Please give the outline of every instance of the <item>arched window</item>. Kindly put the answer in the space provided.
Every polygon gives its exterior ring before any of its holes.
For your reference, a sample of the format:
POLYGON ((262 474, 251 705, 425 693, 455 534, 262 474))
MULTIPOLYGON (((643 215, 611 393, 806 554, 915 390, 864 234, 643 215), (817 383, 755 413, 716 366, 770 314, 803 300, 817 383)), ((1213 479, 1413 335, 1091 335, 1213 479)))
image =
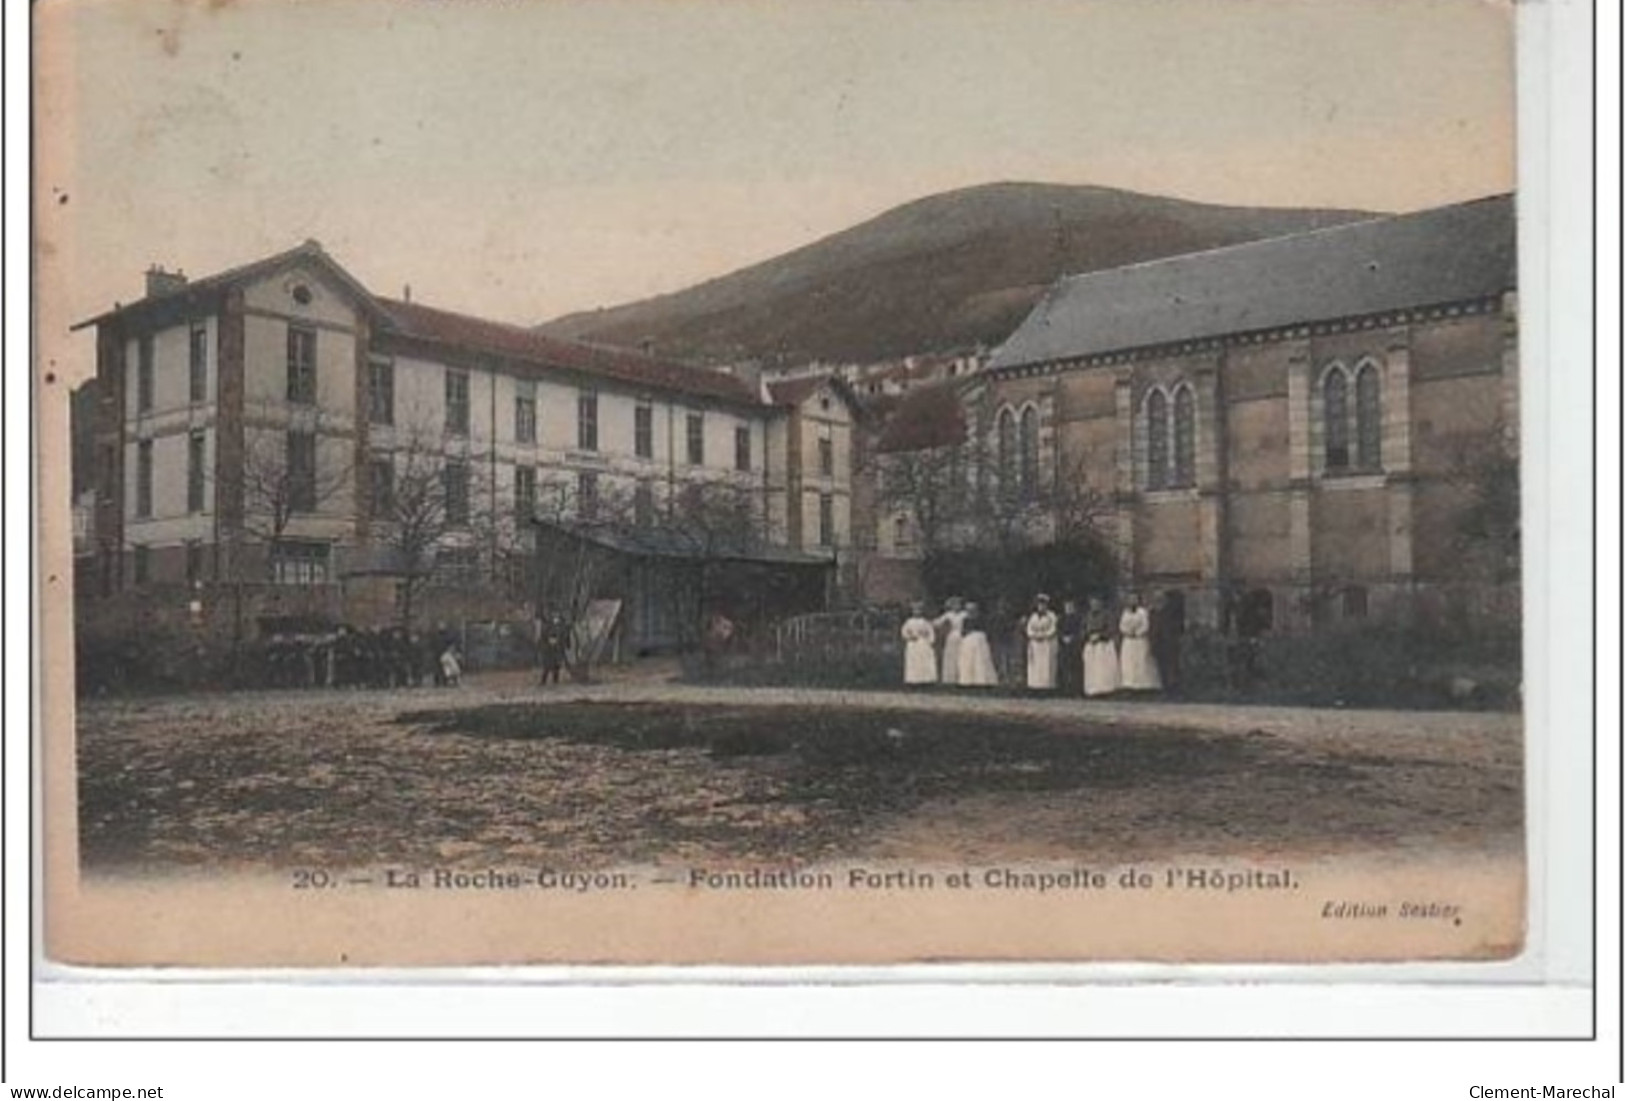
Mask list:
POLYGON ((1169 442, 1168 437, 1168 404, 1166 396, 1160 389, 1154 389, 1149 393, 1145 404, 1147 443, 1147 478, 1149 489, 1161 489, 1168 485, 1169 442))
POLYGON ((1021 414, 1019 427, 1020 445, 1020 494, 1025 499, 1031 499, 1036 496, 1038 488, 1038 465, 1039 451, 1037 410, 1029 405, 1021 414))
POLYGON ((1173 477, 1172 484, 1183 487, 1195 485, 1195 406, 1194 393, 1188 385, 1182 385, 1176 390, 1174 399, 1173 462, 1173 477))
POLYGON ((1008 492, 1016 486, 1017 455, 1017 423, 1015 415, 1007 406, 999 413, 997 425, 997 458, 1000 487, 1002 492, 1008 492))
POLYGON ((1323 409, 1325 466, 1328 471, 1342 471, 1348 469, 1350 462, 1349 435, 1348 380, 1342 366, 1335 366, 1325 374, 1323 385, 1323 409))
POLYGON ((1359 368, 1355 380, 1355 441, 1357 466, 1363 470, 1376 470, 1381 468, 1381 442, 1382 434, 1379 372, 1375 364, 1367 362, 1359 368))

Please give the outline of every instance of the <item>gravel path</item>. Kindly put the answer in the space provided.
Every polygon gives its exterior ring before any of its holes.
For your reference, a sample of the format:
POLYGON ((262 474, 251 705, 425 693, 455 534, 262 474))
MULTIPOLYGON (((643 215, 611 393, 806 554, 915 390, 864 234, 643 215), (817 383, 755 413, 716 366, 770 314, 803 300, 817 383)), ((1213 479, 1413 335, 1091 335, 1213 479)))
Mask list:
POLYGON ((855 856, 916 861, 1037 857, 1165 858, 1182 853, 1515 853, 1522 849, 1522 724, 1519 716, 1493 713, 1390 712, 805 689, 701 687, 648 678, 540 688, 522 674, 492 674, 453 689, 270 692, 86 701, 79 714, 81 833, 86 861, 98 868, 379 864, 497 866, 551 859, 576 868, 664 858, 747 860, 855 856))

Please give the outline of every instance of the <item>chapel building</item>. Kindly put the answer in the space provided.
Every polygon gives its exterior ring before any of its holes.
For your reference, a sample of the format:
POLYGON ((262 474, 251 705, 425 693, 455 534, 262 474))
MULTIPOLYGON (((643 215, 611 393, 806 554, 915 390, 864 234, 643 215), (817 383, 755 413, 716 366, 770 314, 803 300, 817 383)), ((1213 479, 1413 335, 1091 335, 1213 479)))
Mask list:
MULTIPOLYGON (((1516 469, 1518 402, 1516 234, 1513 196, 1501 196, 1079 275, 1061 280, 975 377, 955 388, 957 408, 943 414, 941 394, 919 396, 879 441, 883 454, 950 446, 975 449, 987 483, 1032 502, 1030 522, 1041 540, 1056 497, 1090 496, 1102 504, 1095 528, 1116 552, 1125 584, 1178 595, 1195 622, 1217 626, 1238 596, 1254 603, 1273 630, 1301 630, 1346 620, 1446 617, 1460 623, 1498 616, 1516 624, 1519 607, 1515 552, 1472 535, 1466 519, 1497 470, 1516 469)), ((880 553, 895 560, 921 556, 906 514, 879 516, 880 553)))

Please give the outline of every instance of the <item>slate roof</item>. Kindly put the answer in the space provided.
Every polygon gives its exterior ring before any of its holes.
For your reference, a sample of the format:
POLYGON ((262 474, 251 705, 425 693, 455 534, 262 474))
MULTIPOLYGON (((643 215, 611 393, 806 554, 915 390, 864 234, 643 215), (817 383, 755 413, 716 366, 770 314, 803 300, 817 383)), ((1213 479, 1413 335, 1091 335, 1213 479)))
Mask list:
POLYGON ((210 295, 237 282, 260 277, 302 262, 312 262, 328 273, 363 305, 370 307, 376 305, 373 296, 362 284, 326 252, 317 240, 308 239, 299 245, 276 254, 230 268, 206 277, 188 280, 171 290, 146 296, 71 326, 69 331, 76 331, 117 317, 138 320, 149 313, 171 308, 179 304, 210 295))
POLYGON ((1410 214, 1379 218, 1065 278, 1057 283, 990 361, 990 370, 1275 328, 1290 325, 1489 297, 1516 287, 1516 239, 1513 195, 1502 195, 1410 214))
POLYGON ((829 381, 829 376, 815 376, 810 376, 767 382, 766 387, 770 402, 775 405, 786 406, 797 406, 826 385, 829 381))
POLYGON ((308 240, 294 248, 179 285, 173 290, 144 297, 72 326, 75 331, 116 318, 137 321, 203 299, 235 283, 256 278, 307 261, 328 274, 375 320, 378 334, 391 334, 444 348, 500 357, 512 365, 557 369, 649 388, 758 407, 762 404, 754 389, 736 378, 715 371, 651 357, 631 350, 558 339, 526 328, 408 302, 373 295, 314 240, 308 240))
POLYGON ((724 373, 651 357, 632 350, 559 339, 526 328, 394 299, 380 298, 378 304, 385 323, 382 331, 445 348, 489 354, 539 367, 561 369, 624 383, 753 406, 761 404, 754 390, 742 381, 724 373))
POLYGON ((779 407, 792 408, 801 404, 820 390, 825 388, 846 403, 855 415, 861 418, 867 416, 867 409, 848 383, 838 375, 829 374, 808 376, 765 382, 768 403, 779 407))

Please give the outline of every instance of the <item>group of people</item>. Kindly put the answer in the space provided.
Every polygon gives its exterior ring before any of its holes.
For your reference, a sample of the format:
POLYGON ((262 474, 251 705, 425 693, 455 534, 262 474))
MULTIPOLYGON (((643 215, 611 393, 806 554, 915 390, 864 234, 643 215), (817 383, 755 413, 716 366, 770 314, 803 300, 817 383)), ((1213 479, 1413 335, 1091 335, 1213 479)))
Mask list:
POLYGON ((455 635, 445 629, 422 635, 399 628, 367 629, 341 625, 321 635, 275 633, 263 645, 257 661, 264 686, 278 688, 341 687, 386 688, 416 686, 429 682, 442 686, 460 683, 462 659, 455 635))
MULTIPOLYGON (((1085 612, 1068 599, 1057 614, 1047 594, 1037 594, 1031 610, 1015 625, 1024 645, 1026 688, 1039 692, 1058 691, 1098 698, 1121 691, 1158 691, 1174 685, 1178 678, 1183 616, 1166 597, 1159 597, 1156 610, 1143 606, 1137 593, 1129 592, 1115 620, 1100 597, 1089 598, 1085 612)), ((950 596, 937 618, 928 617, 924 603, 915 603, 901 630, 904 647, 904 682, 912 686, 939 684, 966 687, 992 687, 1001 683, 985 622, 976 603, 950 596)))

